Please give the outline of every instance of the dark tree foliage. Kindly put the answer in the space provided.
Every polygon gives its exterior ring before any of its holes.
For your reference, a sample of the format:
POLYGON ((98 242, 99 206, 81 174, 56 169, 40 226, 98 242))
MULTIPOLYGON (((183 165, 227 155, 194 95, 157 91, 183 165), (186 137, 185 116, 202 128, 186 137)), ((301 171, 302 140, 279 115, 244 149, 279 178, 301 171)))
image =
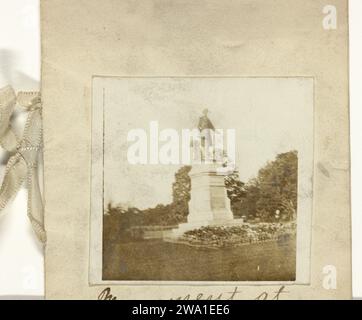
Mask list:
POLYGON ((278 221, 282 220, 287 221, 294 220, 296 216, 297 204, 298 165, 298 159, 297 150, 277 155, 275 160, 266 164, 266 166, 259 170, 258 176, 254 179, 248 182, 245 186, 245 196, 242 202, 240 213, 250 219, 256 218, 262 221, 278 221))
POLYGON ((106 213, 103 218, 104 240, 110 243, 115 243, 120 240, 128 240, 130 237, 135 238, 135 234, 129 234, 137 231, 131 229, 132 227, 141 226, 170 226, 179 224, 187 221, 188 212, 188 203, 190 199, 191 181, 189 175, 191 168, 190 166, 186 166, 179 169, 175 175, 175 181, 172 186, 173 194, 173 199, 172 203, 166 205, 160 204, 153 208, 150 208, 143 210, 133 207, 125 208, 121 206, 114 206, 109 202, 106 213))
POLYGON ((178 171, 175 175, 175 181, 172 187, 173 201, 171 205, 172 209, 172 213, 176 222, 178 223, 182 222, 186 222, 189 211, 188 206, 191 196, 190 197, 191 187, 191 180, 189 176, 189 173, 191 169, 191 166, 184 166, 178 170, 178 171))
POLYGON ((242 202, 246 195, 246 192, 244 187, 245 183, 241 182, 239 176, 240 175, 236 172, 235 172, 231 174, 227 176, 226 176, 224 180, 228 198, 230 199, 230 203, 231 209, 234 215, 237 216, 240 214, 241 210, 241 206, 242 202))
MULTIPOLYGON (((233 213, 237 217, 243 216, 250 220, 256 220, 269 222, 280 221, 290 221, 296 218, 297 203, 298 163, 298 156, 296 150, 278 155, 275 160, 267 163, 258 173, 257 177, 246 184, 240 181, 238 174, 234 173, 225 177, 225 184, 233 213)), ((104 219, 104 234, 105 240, 118 241, 122 238, 128 238, 131 227, 138 226, 171 226, 186 222, 189 211, 188 204, 190 199, 191 181, 189 175, 191 166, 186 166, 179 169, 175 175, 175 180, 172 186, 173 202, 166 205, 160 204, 153 208, 142 210, 135 208, 125 208, 109 204, 104 219)))

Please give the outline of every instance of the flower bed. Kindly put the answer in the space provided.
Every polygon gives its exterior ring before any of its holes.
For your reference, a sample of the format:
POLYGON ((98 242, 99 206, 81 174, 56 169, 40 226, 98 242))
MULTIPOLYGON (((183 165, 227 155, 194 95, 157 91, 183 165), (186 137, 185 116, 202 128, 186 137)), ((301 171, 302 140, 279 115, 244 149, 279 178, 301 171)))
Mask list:
POLYGON ((279 240, 296 234, 296 223, 290 223, 285 224, 279 223, 258 223, 256 224, 246 224, 239 226, 234 226, 230 227, 224 226, 212 226, 202 227, 198 229, 189 231, 184 234, 180 240, 188 242, 193 245, 220 247, 234 246, 243 244, 273 240, 279 240))

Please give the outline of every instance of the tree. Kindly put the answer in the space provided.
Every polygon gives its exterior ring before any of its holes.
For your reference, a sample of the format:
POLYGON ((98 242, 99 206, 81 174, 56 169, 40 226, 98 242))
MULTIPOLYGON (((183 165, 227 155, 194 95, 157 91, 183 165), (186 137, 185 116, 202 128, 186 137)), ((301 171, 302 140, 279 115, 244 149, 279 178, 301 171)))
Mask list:
POLYGON ((258 218, 263 221, 294 220, 297 208, 297 194, 298 172, 298 159, 297 150, 285 153, 279 154, 274 161, 268 162, 263 168, 259 170, 257 177, 246 184, 245 189, 245 196, 242 202, 241 207, 242 214, 251 219, 258 218))
POLYGON ((238 172, 234 172, 224 177, 226 178, 224 180, 227 193, 227 195, 230 200, 231 209, 235 216, 240 212, 242 202, 244 197, 245 197, 245 183, 241 182, 239 176, 238 172))
POLYGON ((187 221, 187 217, 189 213, 188 204, 190 200, 191 196, 190 191, 191 193, 191 180, 189 176, 189 173, 191 169, 191 166, 184 166, 177 171, 175 175, 175 181, 172 186, 173 201, 171 205, 172 214, 174 215, 175 219, 178 223, 185 222, 187 221))
MULTIPOLYGON (((249 219, 258 218, 263 221, 270 221, 291 220, 295 219, 297 207, 298 158, 296 150, 278 155, 275 160, 267 163, 264 167, 260 169, 256 178, 251 180, 246 184, 240 181, 239 175, 235 172, 225 177, 225 184, 228 197, 231 203, 231 208, 234 216, 245 216, 249 219)), ((133 207, 108 205, 107 211, 104 217, 104 235, 114 241, 122 236, 127 239, 127 230, 135 226, 148 226, 157 225, 168 226, 186 222, 189 211, 188 204, 191 197, 191 180, 189 175, 191 168, 190 166, 184 166, 175 173, 175 180, 172 186, 172 193, 173 199, 171 203, 166 205, 160 204, 155 207, 142 210, 133 207)))

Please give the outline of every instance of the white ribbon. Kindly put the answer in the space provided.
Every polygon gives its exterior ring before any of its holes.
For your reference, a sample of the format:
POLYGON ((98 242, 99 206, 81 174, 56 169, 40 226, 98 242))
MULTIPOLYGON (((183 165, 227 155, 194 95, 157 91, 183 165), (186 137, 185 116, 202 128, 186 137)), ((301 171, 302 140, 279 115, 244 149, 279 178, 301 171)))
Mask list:
POLYGON ((20 92, 17 97, 12 87, 8 86, 0 90, 0 145, 11 154, 5 169, 5 173, 2 185, 0 189, 0 212, 16 194, 25 181, 28 192, 28 196, 27 213, 34 231, 42 243, 46 243, 46 235, 44 227, 43 203, 39 185, 37 168, 38 156, 42 146, 42 132, 41 105, 40 94, 36 92, 20 92), (28 116, 21 140, 16 136, 11 127, 10 120, 12 114, 17 103, 28 111, 28 116))

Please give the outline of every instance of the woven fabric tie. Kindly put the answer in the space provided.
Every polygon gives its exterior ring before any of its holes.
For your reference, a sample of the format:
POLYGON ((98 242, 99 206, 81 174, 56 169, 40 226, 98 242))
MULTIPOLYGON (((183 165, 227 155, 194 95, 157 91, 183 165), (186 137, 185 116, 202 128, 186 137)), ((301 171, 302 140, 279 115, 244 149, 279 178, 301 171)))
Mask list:
POLYGON ((34 231, 42 243, 46 243, 46 235, 44 227, 43 203, 40 190, 38 178, 38 165, 37 167, 39 153, 42 147, 42 127, 40 94, 36 92, 20 92, 17 96, 12 88, 8 86, 0 90, 0 145, 11 154, 6 166, 3 181, 0 190, 0 215, 2 210, 17 193, 25 182, 28 193, 27 213, 34 231), (28 115, 22 138, 20 139, 16 136, 11 127, 10 120, 12 114, 17 103, 28 111, 28 115))

